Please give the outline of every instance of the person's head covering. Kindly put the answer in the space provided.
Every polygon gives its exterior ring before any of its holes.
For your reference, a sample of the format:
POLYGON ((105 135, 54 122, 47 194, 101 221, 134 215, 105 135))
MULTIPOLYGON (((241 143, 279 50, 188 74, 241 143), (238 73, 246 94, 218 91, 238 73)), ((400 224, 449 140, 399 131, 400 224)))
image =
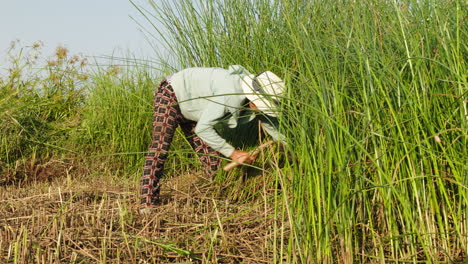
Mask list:
POLYGON ((278 112, 279 101, 281 97, 285 91, 285 84, 282 79, 270 71, 266 71, 261 73, 257 75, 247 75, 241 79, 241 85, 244 93, 247 98, 257 106, 259 110, 263 112, 264 114, 276 117, 278 115, 277 110, 278 112))

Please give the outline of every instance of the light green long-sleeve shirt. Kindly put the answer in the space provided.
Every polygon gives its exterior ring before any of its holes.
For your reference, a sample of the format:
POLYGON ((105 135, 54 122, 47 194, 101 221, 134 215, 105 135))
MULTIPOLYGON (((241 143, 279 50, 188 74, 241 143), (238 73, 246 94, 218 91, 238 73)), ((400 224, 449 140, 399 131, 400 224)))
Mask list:
MULTIPOLYGON (((188 119, 197 122, 195 129, 195 133, 204 141, 215 150, 228 157, 235 151, 234 147, 228 143, 214 130, 214 125, 220 122, 227 122, 227 125, 232 128, 236 127, 238 123, 242 123, 252 121, 255 116, 253 111, 248 115, 239 116, 246 98, 241 87, 242 77, 250 74, 244 67, 237 65, 232 65, 228 69, 216 68, 189 68, 176 73, 169 77, 168 80, 174 90, 183 116, 188 119)), ((284 141, 284 136, 277 131, 277 122, 267 121, 263 117, 262 125, 268 134, 276 140, 284 141)))

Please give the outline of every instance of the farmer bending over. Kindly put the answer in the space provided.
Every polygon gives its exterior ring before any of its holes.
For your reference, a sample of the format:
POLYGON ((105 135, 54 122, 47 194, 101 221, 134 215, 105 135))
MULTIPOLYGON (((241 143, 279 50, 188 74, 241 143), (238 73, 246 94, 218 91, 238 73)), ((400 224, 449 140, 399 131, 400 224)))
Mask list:
POLYGON ((240 163, 251 163, 252 159, 247 151, 237 150, 218 134, 214 128, 215 124, 222 122, 233 128, 239 123, 244 123, 252 121, 257 113, 266 132, 278 141, 283 141, 284 136, 277 131, 276 110, 279 98, 285 90, 284 82, 276 75, 268 71, 255 76, 251 74, 242 66, 234 65, 227 70, 220 68, 188 68, 172 75, 162 81, 155 95, 153 121, 152 141, 145 159, 143 175, 141 181, 141 204, 145 207, 150 207, 159 203, 160 186, 159 182, 163 175, 163 169, 174 133, 179 124, 194 151, 198 154, 207 176, 211 177, 219 168, 221 162, 220 154, 240 163))

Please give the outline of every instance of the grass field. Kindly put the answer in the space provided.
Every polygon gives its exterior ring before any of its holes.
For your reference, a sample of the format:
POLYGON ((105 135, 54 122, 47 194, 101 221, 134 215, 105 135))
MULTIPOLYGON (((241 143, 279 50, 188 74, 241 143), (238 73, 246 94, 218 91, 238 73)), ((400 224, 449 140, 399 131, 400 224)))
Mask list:
MULTIPOLYGON (((150 1, 145 6, 135 5, 144 20, 153 26, 145 30, 168 49, 169 59, 154 57, 157 69, 137 59, 115 59, 107 66, 93 67, 83 58, 69 54, 66 49, 58 47, 54 56, 44 63, 37 57, 41 44, 23 48, 19 43, 6 54, 10 59, 7 75, 0 77, 0 189, 0 262, 23 263, 384 263, 468 263, 468 67, 468 3, 460 0, 388 1, 200 0, 150 1), (187 142, 177 134, 166 169, 163 205, 148 216, 139 216, 137 208, 138 179, 150 136, 152 95, 161 78, 179 69, 195 66, 226 67, 234 64, 244 65, 251 72, 270 70, 283 77, 288 90, 282 101, 281 128, 288 141, 283 153, 275 146, 261 154, 254 167, 219 173, 212 179, 204 179, 187 142)), ((257 134, 256 126, 221 133, 243 149, 250 149, 265 139, 248 137, 257 134)))

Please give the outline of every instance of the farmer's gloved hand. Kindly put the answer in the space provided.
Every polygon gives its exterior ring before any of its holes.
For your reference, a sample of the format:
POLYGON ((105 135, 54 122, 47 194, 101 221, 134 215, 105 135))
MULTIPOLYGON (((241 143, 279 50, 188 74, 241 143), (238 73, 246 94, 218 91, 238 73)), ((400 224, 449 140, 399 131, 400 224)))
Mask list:
POLYGON ((244 163, 248 164, 252 163, 254 159, 252 158, 248 152, 246 152, 239 150, 234 150, 230 157, 233 161, 240 163, 244 163))

